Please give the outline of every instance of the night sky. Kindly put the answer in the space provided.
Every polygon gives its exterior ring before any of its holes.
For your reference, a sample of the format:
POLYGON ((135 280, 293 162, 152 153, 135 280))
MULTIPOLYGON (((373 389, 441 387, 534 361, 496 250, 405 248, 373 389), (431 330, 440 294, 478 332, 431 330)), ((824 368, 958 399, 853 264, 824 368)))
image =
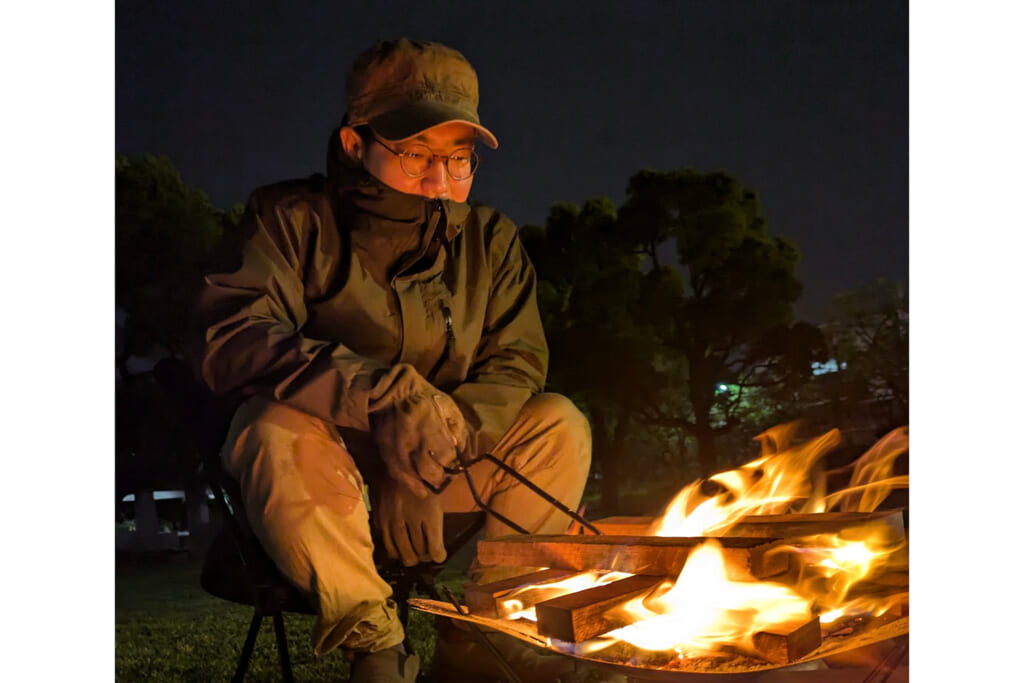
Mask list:
POLYGON ((606 195, 621 204, 628 178, 640 168, 724 170, 759 193, 770 233, 792 239, 803 254, 797 272, 806 289, 796 309, 801 317, 819 323, 834 294, 862 287, 879 277, 908 281, 908 3, 888 0, 742 2, 729 0, 541 2, 338 2, 273 3, 227 0, 210 3, 116 3, 116 154, 166 154, 189 183, 204 189, 221 209, 244 200, 257 185, 323 171, 326 137, 342 115, 344 78, 354 57, 378 38, 404 35, 443 42, 464 52, 481 80, 481 119, 500 139, 498 151, 485 150, 471 198, 497 206, 519 224, 542 224, 552 202, 606 195))

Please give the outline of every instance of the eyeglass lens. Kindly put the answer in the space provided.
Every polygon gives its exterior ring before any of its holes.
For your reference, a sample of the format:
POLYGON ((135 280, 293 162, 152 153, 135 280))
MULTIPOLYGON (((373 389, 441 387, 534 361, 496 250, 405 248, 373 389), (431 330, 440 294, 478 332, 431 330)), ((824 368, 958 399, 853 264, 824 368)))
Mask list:
POLYGON ((453 178, 459 180, 468 178, 474 174, 478 165, 478 157, 472 149, 458 149, 447 155, 436 155, 427 147, 423 145, 411 145, 401 152, 400 157, 403 170, 410 176, 420 176, 425 174, 431 167, 436 157, 444 159, 448 174, 453 178))

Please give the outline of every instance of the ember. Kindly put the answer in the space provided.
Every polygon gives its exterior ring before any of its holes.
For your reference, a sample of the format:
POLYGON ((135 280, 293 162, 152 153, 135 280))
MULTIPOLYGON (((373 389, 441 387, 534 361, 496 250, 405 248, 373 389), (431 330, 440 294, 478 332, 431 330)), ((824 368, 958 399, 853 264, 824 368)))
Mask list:
MULTIPOLYGON (((874 512, 894 487, 907 487, 907 477, 891 476, 896 457, 908 450, 908 430, 902 427, 883 438, 851 467, 850 486, 831 495, 810 476, 816 463, 840 442, 836 430, 798 446, 793 444, 794 428, 786 424, 761 435, 762 456, 737 469, 685 487, 659 518, 615 518, 594 523, 605 536, 511 537, 481 541, 477 555, 483 564, 530 567, 534 573, 493 584, 467 586, 467 604, 484 623, 504 622, 506 630, 574 656, 657 669, 719 670, 717 663, 729 661, 733 671, 788 665, 871 640, 874 634, 890 638, 907 633, 907 552, 901 512, 874 512)), ((434 612, 439 607, 417 600, 413 605, 434 612)))

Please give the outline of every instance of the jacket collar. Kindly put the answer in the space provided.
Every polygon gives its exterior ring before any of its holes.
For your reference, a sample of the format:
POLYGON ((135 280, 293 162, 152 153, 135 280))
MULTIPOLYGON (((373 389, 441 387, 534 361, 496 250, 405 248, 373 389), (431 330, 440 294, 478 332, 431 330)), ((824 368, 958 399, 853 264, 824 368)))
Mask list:
POLYGON ((370 227, 380 222, 390 223, 396 226, 422 223, 431 220, 438 209, 442 210, 441 220, 445 221, 445 236, 449 242, 462 230, 470 212, 470 206, 466 203, 456 202, 449 199, 439 200, 400 192, 382 183, 360 166, 355 165, 345 156, 338 142, 338 130, 334 131, 328 147, 328 178, 345 211, 355 222, 352 228, 370 227))

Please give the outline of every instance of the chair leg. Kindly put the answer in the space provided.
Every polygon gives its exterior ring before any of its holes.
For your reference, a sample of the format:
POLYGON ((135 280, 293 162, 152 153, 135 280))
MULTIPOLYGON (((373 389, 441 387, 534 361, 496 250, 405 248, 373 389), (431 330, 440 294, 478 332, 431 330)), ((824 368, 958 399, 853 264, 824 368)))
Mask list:
POLYGON ((277 611, 273 616, 273 621, 276 637, 284 683, 293 683, 293 679, 287 642, 282 613, 277 611))
POLYGON ((254 612, 234 676, 231 683, 242 683, 250 661, 254 648, 255 642, 261 626, 263 617, 258 611, 254 612))

